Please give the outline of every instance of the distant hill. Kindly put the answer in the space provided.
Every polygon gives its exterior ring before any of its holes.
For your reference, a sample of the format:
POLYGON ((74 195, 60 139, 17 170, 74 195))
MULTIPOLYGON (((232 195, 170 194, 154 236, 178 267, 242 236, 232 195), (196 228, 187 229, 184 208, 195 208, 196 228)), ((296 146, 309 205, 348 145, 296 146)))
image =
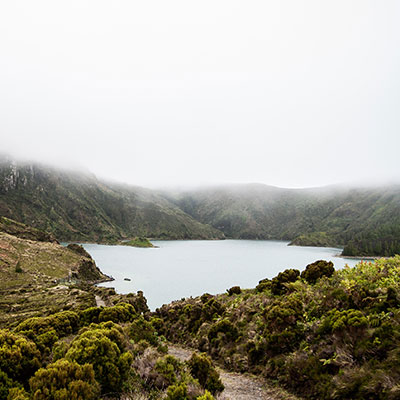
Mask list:
POLYGON ((202 223, 209 224, 221 231, 229 238, 244 239, 274 239, 291 240, 292 244, 312 246, 345 246, 344 255, 372 255, 392 255, 400 253, 400 185, 372 188, 359 188, 331 187, 315 189, 284 189, 258 184, 233 185, 216 188, 201 189, 166 195, 170 201, 174 201, 181 209, 202 223))
POLYGON ((0 161, 0 215, 19 221, 44 231, 52 233, 58 240, 115 243, 121 240, 145 237, 156 239, 220 239, 224 238, 247 239, 278 239, 291 241, 293 245, 344 247, 344 256, 389 256, 400 253, 400 185, 365 188, 331 187, 312 189, 283 189, 260 184, 230 185, 177 192, 152 190, 139 187, 101 181, 89 173, 66 171, 36 164, 18 163, 4 156, 0 161))
POLYGON ((3 157, 0 161, 0 214, 42 230, 53 233, 59 240, 71 241, 114 242, 139 236, 169 239, 207 239, 222 238, 223 234, 210 226, 198 222, 179 208, 151 190, 135 187, 98 181, 95 176, 87 173, 65 171, 37 164, 22 163, 3 157))

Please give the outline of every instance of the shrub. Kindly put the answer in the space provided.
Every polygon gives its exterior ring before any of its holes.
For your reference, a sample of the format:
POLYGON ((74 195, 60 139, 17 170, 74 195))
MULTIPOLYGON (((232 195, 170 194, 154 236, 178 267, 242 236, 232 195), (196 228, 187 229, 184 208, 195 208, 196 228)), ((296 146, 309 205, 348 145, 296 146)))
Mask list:
POLYGON ((232 322, 227 319, 223 319, 212 325, 209 331, 208 336, 210 342, 215 338, 217 337, 220 332, 224 335, 224 341, 226 342, 230 342, 235 340, 239 335, 239 333, 237 329, 232 323, 232 322))
POLYGON ((187 386, 185 383, 182 383, 178 385, 172 385, 168 387, 167 392, 166 400, 184 400, 188 399, 187 386))
POLYGON ((218 373, 213 366, 210 358, 204 354, 199 354, 193 353, 188 363, 192 376, 198 380, 200 384, 203 388, 208 390, 213 394, 224 391, 224 386, 221 381, 218 373))
POLYGON ((92 327, 79 335, 72 343, 66 355, 66 359, 77 362, 81 365, 88 363, 93 365, 96 379, 101 384, 103 392, 120 392, 122 383, 128 375, 133 358, 129 352, 123 352, 124 345, 122 335, 111 321, 103 325, 101 323, 98 328, 92 327))
POLYGON ((6 374, 11 379, 23 383, 27 382, 28 378, 40 367, 40 354, 35 344, 31 341, 22 336, 6 330, 0 330, 0 370, 6 374))
POLYGON ((309 283, 311 284, 315 284, 317 280, 323 276, 331 277, 335 271, 334 266, 332 262, 328 262, 324 260, 319 260, 306 266, 306 269, 301 273, 301 277, 309 283))
POLYGON ((138 316, 131 324, 129 330, 129 337, 137 343, 142 340, 146 340, 149 343, 153 345, 157 345, 158 341, 157 333, 153 326, 151 322, 145 320, 143 316, 138 316))
POLYGON ((197 397, 197 400, 215 400, 214 398, 209 391, 206 390, 204 394, 204 395, 197 397))
POLYGON ((80 312, 80 317, 81 325, 87 325, 91 323, 98 323, 99 321, 99 316, 103 308, 99 307, 90 307, 80 312))
POLYGON ((234 286, 229 289, 227 289, 228 295, 231 296, 234 294, 239 294, 241 293, 241 289, 240 286, 234 286))
POLYGON ((301 272, 296 269, 286 269, 286 270, 280 273, 275 277, 272 279, 271 284, 271 289, 272 293, 276 295, 280 295, 286 293, 287 291, 287 283, 294 282, 298 279, 300 273, 301 272))
POLYGON ((318 334, 325 334, 342 332, 349 329, 360 329, 368 327, 368 321, 361 311, 352 309, 340 311, 335 309, 335 310, 330 311, 324 319, 318 330, 318 334))
POLYGON ((7 400, 29 400, 30 398, 30 397, 26 391, 22 388, 19 388, 15 387, 17 388, 12 388, 9 390, 7 400))
POLYGON ((64 359, 60 359, 54 363, 49 365, 45 368, 41 368, 30 380, 30 387, 33 394, 33 400, 67 400, 71 399, 78 400, 93 400, 98 399, 100 393, 99 384, 95 381, 93 368, 91 364, 80 365, 75 362, 71 362, 64 359))
POLYGON ((98 318, 99 322, 112 321, 117 323, 126 322, 132 321, 135 317, 137 315, 134 306, 128 303, 121 303, 113 307, 109 307, 103 308, 99 314, 98 318))
POLYGON ((35 317, 27 319, 18 325, 15 330, 23 334, 42 347, 51 346, 57 341, 59 337, 63 337, 74 333, 78 330, 80 322, 79 316, 76 312, 70 311, 64 311, 45 317, 35 317))

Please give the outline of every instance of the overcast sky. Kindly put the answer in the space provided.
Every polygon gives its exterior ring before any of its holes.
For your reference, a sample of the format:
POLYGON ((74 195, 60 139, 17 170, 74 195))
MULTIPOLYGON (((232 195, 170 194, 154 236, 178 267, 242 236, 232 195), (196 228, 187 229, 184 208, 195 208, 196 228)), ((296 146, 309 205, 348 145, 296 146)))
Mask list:
POLYGON ((146 186, 243 182, 259 182, 285 187, 300 187, 324 185, 338 182, 400 179, 400 0, 314 0, 237 1, 231 0, 67 1, 13 0, 0 3, 0 149, 17 156, 61 164, 75 164, 88 168, 98 176, 146 186))

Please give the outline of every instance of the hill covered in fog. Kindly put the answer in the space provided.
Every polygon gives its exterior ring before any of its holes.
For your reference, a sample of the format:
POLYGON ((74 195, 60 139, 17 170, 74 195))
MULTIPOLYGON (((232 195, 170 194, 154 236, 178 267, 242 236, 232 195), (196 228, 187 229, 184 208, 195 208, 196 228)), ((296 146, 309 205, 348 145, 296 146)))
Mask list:
POLYGON ((67 171, 31 163, 19 163, 3 156, 0 166, 0 214, 52 233, 60 240, 89 241, 108 243, 137 236, 143 236, 160 239, 276 239, 287 240, 297 245, 324 246, 344 246, 344 255, 393 255, 400 252, 400 185, 376 187, 331 187, 312 189, 285 189, 258 184, 229 185, 182 191, 160 191, 102 181, 87 172, 67 171))

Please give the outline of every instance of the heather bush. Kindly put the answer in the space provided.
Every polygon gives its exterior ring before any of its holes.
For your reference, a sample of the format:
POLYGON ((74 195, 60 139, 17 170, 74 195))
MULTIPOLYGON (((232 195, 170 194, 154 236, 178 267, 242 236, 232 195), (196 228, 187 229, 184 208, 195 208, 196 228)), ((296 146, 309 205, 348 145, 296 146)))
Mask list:
POLYGON ((92 365, 88 364, 80 365, 75 362, 71 362, 64 359, 60 359, 54 363, 49 365, 45 368, 40 368, 30 380, 30 386, 33 396, 33 400, 94 400, 99 398, 100 390, 99 384, 96 382, 92 365))
POLYGON ((201 386, 209 391, 214 394, 224 391, 224 385, 223 385, 218 373, 214 367, 213 367, 211 359, 207 355, 203 354, 199 354, 193 353, 191 358, 189 359, 188 363, 192 376, 198 380, 201 386))

